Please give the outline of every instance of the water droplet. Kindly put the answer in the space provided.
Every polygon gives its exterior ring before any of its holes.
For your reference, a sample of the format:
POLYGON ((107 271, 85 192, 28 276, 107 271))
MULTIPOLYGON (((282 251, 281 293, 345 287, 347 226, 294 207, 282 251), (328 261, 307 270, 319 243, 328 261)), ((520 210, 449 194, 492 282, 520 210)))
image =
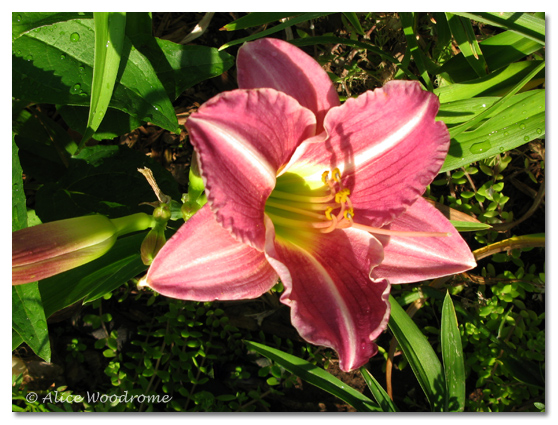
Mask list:
POLYGON ((65 31, 60 31, 59 35, 61 35, 61 36, 65 35, 65 31))
POLYGON ((157 111, 158 111, 162 108, 158 105, 153 105, 153 108, 157 111))
POLYGON ((24 59, 28 61, 29 61, 33 60, 33 56, 31 55, 27 55, 24 59))
POLYGON ((77 33, 72 33, 70 37, 70 39, 72 42, 76 42, 80 40, 80 35, 77 33))
POLYGON ((61 54, 60 58, 63 60, 66 59, 66 55, 65 54, 61 54))
POLYGON ((79 94, 81 91, 81 85, 78 83, 77 83, 70 89, 70 93, 73 94, 79 94))
POLYGON ((21 50, 17 50, 16 54, 17 56, 21 56, 22 54, 21 50))
POLYGON ((20 22, 22 18, 21 15, 17 15, 16 17, 16 21, 19 22, 20 22))
POLYGON ((83 74, 85 71, 84 67, 81 67, 81 65, 78 69, 79 73, 83 74))
POLYGON ((482 142, 473 144, 470 148, 470 152, 474 154, 484 153, 484 152, 488 151, 491 147, 491 146, 490 142, 486 141, 482 142))
POLYGON ((504 132, 504 136, 509 136, 509 132, 505 131, 507 132, 504 132))
POLYGON ((542 130, 539 128, 537 128, 536 131, 537 134, 542 134, 542 130))
POLYGON ((530 140, 529 136, 524 136, 524 141, 528 142, 530 140))
POLYGON ((505 148, 504 147, 500 147, 499 150, 501 152, 503 152, 505 148))
POLYGON ((521 124, 520 126, 520 130, 521 128, 522 130, 526 128, 526 125, 525 124, 521 124))

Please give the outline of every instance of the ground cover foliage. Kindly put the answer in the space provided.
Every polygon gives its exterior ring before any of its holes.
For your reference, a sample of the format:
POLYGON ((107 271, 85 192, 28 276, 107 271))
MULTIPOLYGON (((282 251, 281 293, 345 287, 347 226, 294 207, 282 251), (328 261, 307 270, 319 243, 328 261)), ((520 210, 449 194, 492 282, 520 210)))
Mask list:
MULTIPOLYGON (((381 86, 391 79, 417 79, 441 98, 439 117, 448 127, 453 140, 447 161, 425 195, 454 221, 474 252, 479 266, 468 272, 431 281, 392 287, 393 300, 414 323, 409 325, 395 307, 389 329, 377 341, 380 351, 363 369, 349 373, 340 372, 334 351, 306 344, 291 325, 288 308, 279 303, 281 284, 257 300, 205 303, 171 300, 137 285, 145 270, 138 251, 146 232, 120 238, 109 255, 52 278, 13 289, 13 411, 344 411, 367 410, 431 411, 436 410, 487 411, 545 411, 545 133, 544 14, 354 13, 311 14, 179 13, 128 14, 121 61, 132 64, 114 76, 114 89, 99 127, 91 131, 90 99, 95 90, 93 73, 96 24, 91 13, 46 14, 14 13, 12 22, 13 70, 13 229, 97 212, 112 218, 139 212, 152 213, 153 192, 137 168, 150 167, 161 190, 180 206, 181 195, 187 192, 192 149, 183 125, 189 114, 217 93, 235 88, 234 58, 242 41, 269 35, 291 41, 318 60, 329 73, 342 100, 381 86), (462 378, 451 376, 446 344, 452 331, 462 347, 462 378), (425 361, 415 347, 428 343, 444 377, 440 383, 419 368, 425 361), (169 395, 170 400, 151 403, 132 395, 169 395), (113 400, 92 400, 96 394, 114 395, 113 400), (424 340, 402 338, 414 332, 425 336, 424 340), (31 390, 41 396, 36 402, 25 398, 31 390), (309 365, 329 372, 308 374, 309 365)), ((170 220, 167 231, 168 238, 182 222, 170 220)))

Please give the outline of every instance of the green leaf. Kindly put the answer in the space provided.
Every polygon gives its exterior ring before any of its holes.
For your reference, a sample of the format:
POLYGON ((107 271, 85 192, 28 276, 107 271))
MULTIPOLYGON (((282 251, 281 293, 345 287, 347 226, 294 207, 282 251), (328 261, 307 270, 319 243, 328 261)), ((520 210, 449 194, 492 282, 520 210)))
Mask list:
MULTIPOLYGON (((13 331, 12 350, 18 347, 22 342, 26 342, 35 353, 46 361, 50 361, 51 352, 46 321, 40 294, 37 283, 33 282, 23 285, 12 286, 12 325, 13 331)), ((13 133, 12 134, 12 231, 16 231, 27 227, 27 220, 26 199, 23 188, 22 169, 19 161, 18 152, 13 133)))
POLYGON ((222 27, 221 30, 232 31, 244 29, 263 25, 278 21, 281 19, 296 16, 301 14, 299 13, 275 12, 254 12, 246 15, 222 27))
POLYGON ((471 67, 479 77, 486 75, 486 69, 487 65, 482 52, 476 39, 470 20, 454 15, 450 13, 446 13, 448 23, 454 37, 459 46, 461 52, 471 67))
POLYGON ((400 16, 403 29, 409 49, 421 76, 429 92, 433 90, 433 85, 428 72, 437 73, 437 66, 432 63, 421 50, 418 45, 414 28, 414 22, 415 18, 413 12, 401 12, 400 16))
POLYGON ((75 12, 12 12, 12 38, 14 39, 31 30, 69 20, 76 19, 91 18, 93 13, 75 12))
POLYGON ((486 230, 492 228, 492 226, 484 223, 480 223, 467 221, 462 221, 450 220, 451 224, 455 227, 458 232, 477 231, 482 230, 486 230))
POLYGON ((23 171, 19 159, 18 148, 15 142, 15 133, 12 133, 12 232, 27 227, 27 217, 26 198, 23 187, 23 171))
POLYGON ((432 411, 444 411, 445 392, 446 384, 441 362, 437 356, 429 342, 417 326, 395 299, 390 294, 391 314, 389 322, 389 326, 400 346, 430 404, 432 411))
MULTIPOLYGON (((490 118, 472 131, 462 132, 452 138, 448 154, 440 172, 452 170, 482 159, 513 149, 535 139, 545 137, 545 90, 534 90, 510 97, 503 107, 493 108, 500 105, 494 105, 486 116, 490 118), (493 111, 497 112, 494 116, 490 117, 490 113, 494 113, 493 111)), ((453 127, 449 133, 452 134, 453 127)))
MULTIPOLYGON (((542 45, 511 31, 506 31, 483 40, 480 45, 486 61, 489 70, 496 70, 506 66, 536 52, 542 48, 542 45)), ((439 70, 439 74, 448 81, 453 82, 462 82, 476 78, 471 73, 472 69, 464 57, 461 53, 448 60, 439 70)))
POLYGON ((46 318, 55 312, 87 297, 90 301, 112 291, 143 272, 147 267, 141 262, 140 247, 147 232, 143 232, 136 235, 128 236, 118 239, 109 254, 103 256, 98 259, 79 267, 40 281, 39 286, 43 302, 46 318))
POLYGON ((481 12, 477 13, 456 13, 456 14, 476 21, 504 28, 511 30, 525 37, 527 37, 543 45, 545 44, 545 20, 534 16, 528 13, 514 12, 481 12))
MULTIPOLYGON (((12 286, 12 327, 36 354, 47 362, 50 362, 51 352, 46 319, 37 282, 33 282, 28 284, 12 286)), ((20 341, 12 340, 12 350, 18 347, 20 341), (14 343, 17 344, 14 348, 14 343)))
POLYGON ((378 403, 380 407, 383 412, 395 412, 399 411, 397 407, 393 402, 387 393, 378 382, 370 372, 366 368, 362 367, 359 370, 374 398, 378 403))
POLYGON ((253 350, 266 357, 274 361, 290 372, 304 380, 332 394, 351 405, 359 411, 380 411, 378 407, 371 400, 347 385, 326 371, 302 359, 284 352, 253 341, 243 341, 249 350, 253 350))
MULTIPOLYGON (((13 42, 12 71, 12 94, 15 98, 37 103, 54 103, 60 105, 76 105, 89 106, 92 87, 95 37, 93 19, 81 19, 62 22, 46 27, 26 33, 13 42)), ((133 46, 129 38, 125 37, 122 50, 123 66, 118 77, 110 103, 110 107, 126 112, 140 120, 150 122, 172 132, 179 132, 176 115, 170 100, 150 61, 133 46)))
POLYGON ((268 36, 269 35, 287 28, 299 23, 307 21, 332 14, 333 13, 316 12, 311 13, 305 13, 296 16, 290 19, 285 22, 249 36, 226 43, 219 48, 219 50, 223 50, 231 46, 241 44, 245 42, 251 41, 268 36))
POLYGON ((448 292, 445 297, 442 309, 441 330, 441 337, 442 355, 444 370, 446 381, 446 406, 445 411, 463 411, 465 406, 465 398, 466 382, 464 358, 460 332, 455 311, 451 297, 448 292))
POLYGON ((364 35, 365 33, 361 25, 357 15, 355 12, 342 12, 345 17, 350 23, 354 28, 359 35, 364 35))
POLYGON ((126 13, 116 12, 94 12, 95 36, 95 45, 94 62, 89 114, 86 130, 83 135, 79 148, 82 149, 86 141, 89 140, 98 128, 105 115, 112 96, 113 90, 115 85, 123 48, 126 23, 126 13))

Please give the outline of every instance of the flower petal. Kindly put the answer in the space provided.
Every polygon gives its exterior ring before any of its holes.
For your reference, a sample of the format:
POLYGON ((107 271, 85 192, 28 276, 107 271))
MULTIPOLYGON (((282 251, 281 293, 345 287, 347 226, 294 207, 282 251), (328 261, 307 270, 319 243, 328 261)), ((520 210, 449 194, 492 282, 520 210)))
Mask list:
POLYGON ((197 152, 209 202, 218 222, 240 241, 262 250, 265 243, 265 231, 263 223, 264 205, 275 185, 277 170, 286 163, 298 145, 307 138, 315 134, 315 117, 311 111, 303 107, 291 97, 272 89, 236 90, 219 95, 211 99, 190 116, 186 124, 193 144, 197 152))
POLYGON ((386 279, 372 280, 369 276, 370 269, 382 260, 382 249, 378 241, 369 234, 353 229, 344 229, 321 235, 307 233, 312 240, 305 240, 304 231, 297 237, 287 240, 278 237, 275 243, 269 243, 266 250, 270 264, 275 268, 286 288, 280 300, 291 307, 291 321, 302 337, 313 344, 322 345, 335 349, 339 356, 341 369, 348 372, 365 364, 378 351, 374 341, 386 327, 389 319, 389 307, 388 298, 390 286, 386 279))
POLYGON ((384 246, 384 261, 372 271, 371 275, 376 278, 386 278, 393 284, 415 282, 458 273, 474 268, 477 265, 469 247, 455 228, 440 212, 420 196, 415 203, 404 213, 386 227, 395 230, 447 232, 452 234, 447 237, 431 237, 377 236, 384 246))
POLYGON ((240 88, 260 88, 264 87, 273 88, 289 95, 298 100, 301 105, 313 111, 317 117, 318 127, 317 134, 323 130, 322 122, 327 112, 331 107, 341 105, 335 89, 328 75, 313 58, 300 49, 287 42, 278 39, 266 38, 244 44, 239 50, 237 60, 237 80, 240 88))
POLYGON ((221 227, 216 221, 207 204, 181 227, 175 235, 165 244, 152 263, 147 274, 147 284, 156 291, 166 296, 174 298, 199 301, 228 300, 255 298, 269 290, 277 281, 278 277, 263 253, 232 238, 229 232, 221 227))
POLYGON ((443 122, 434 122, 439 105, 437 97, 431 93, 422 90, 418 82, 402 81, 391 81, 382 88, 348 100, 340 107, 331 109, 325 119, 325 126, 329 136, 324 145, 313 143, 306 143, 301 146, 291 160, 293 170, 310 166, 316 170, 316 164, 322 164, 321 171, 339 167, 342 173, 344 185, 351 190, 350 198, 354 206, 356 222, 377 227, 382 227, 404 211, 422 194, 441 168, 449 146, 450 136, 443 122))

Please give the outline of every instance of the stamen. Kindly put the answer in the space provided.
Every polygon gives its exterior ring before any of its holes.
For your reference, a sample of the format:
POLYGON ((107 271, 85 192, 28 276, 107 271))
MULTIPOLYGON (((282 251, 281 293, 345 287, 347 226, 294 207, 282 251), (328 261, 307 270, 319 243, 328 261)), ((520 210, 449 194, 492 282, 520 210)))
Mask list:
POLYGON ((386 229, 377 228, 364 225, 357 223, 352 222, 352 227, 369 232, 370 233, 375 234, 399 236, 414 237, 444 237, 451 236, 451 233, 441 232, 428 232, 406 231, 402 231, 386 229))
POLYGON ((290 206, 283 203, 279 203, 267 200, 269 201, 266 202, 266 206, 268 206, 296 213, 310 217, 319 219, 323 219, 323 214, 316 213, 299 208, 290 206))

